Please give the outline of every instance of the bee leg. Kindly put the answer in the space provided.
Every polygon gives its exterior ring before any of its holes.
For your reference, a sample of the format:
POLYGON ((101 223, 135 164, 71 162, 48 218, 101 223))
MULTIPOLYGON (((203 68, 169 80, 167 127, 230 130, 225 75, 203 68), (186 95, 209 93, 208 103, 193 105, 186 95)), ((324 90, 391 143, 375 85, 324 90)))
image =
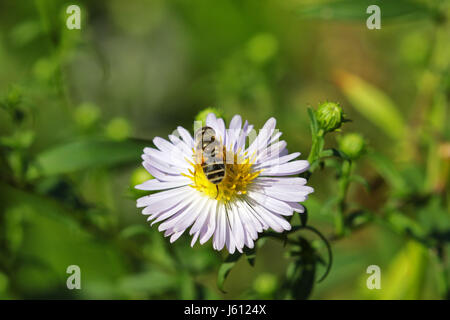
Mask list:
POLYGON ((216 191, 217 191, 215 199, 217 199, 219 194, 218 185, 216 185, 216 191))

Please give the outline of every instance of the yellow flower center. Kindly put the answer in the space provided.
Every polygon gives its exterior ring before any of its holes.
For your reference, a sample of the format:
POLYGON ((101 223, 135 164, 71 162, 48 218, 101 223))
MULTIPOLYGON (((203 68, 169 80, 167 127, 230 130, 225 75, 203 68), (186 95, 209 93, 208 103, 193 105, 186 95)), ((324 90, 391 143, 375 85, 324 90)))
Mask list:
MULTIPOLYGON (((200 163, 192 162, 193 170, 189 170, 190 175, 184 175, 193 181, 192 187, 210 197, 219 201, 227 202, 235 198, 246 194, 249 184, 260 174, 261 170, 257 171, 253 171, 252 166, 254 162, 254 157, 243 157, 224 150, 224 153, 228 159, 233 158, 233 162, 224 159, 225 167, 225 175, 222 181, 216 185, 210 182, 206 176, 200 163)), ((196 155, 194 153, 194 160, 196 155)))

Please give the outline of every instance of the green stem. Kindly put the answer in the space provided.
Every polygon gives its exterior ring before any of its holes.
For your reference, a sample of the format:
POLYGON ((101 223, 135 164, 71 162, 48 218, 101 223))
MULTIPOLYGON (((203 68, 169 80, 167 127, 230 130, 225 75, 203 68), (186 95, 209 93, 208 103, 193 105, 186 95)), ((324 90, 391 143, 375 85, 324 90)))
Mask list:
POLYGON ((352 162, 347 160, 342 163, 341 171, 341 175, 338 184, 338 206, 337 211, 335 217, 335 230, 337 236, 343 236, 345 232, 345 225, 344 223, 346 207, 346 198, 350 181, 350 177, 352 166, 352 162))
POLYGON ((318 130, 320 131, 316 134, 318 135, 313 135, 312 139, 313 139, 311 148, 310 153, 308 157, 308 161, 310 165, 310 172, 313 172, 316 166, 316 162, 320 157, 320 153, 322 152, 324 144, 324 134, 323 130, 318 130))

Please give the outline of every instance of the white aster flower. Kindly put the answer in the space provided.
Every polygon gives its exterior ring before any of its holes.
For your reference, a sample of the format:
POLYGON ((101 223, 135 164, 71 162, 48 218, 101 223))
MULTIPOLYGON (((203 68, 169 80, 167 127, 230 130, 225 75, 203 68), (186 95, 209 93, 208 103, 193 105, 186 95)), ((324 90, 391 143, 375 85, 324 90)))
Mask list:
POLYGON ((304 202, 313 189, 306 185, 306 179, 291 176, 306 171, 310 164, 305 160, 295 160, 301 153, 288 153, 285 141, 278 141, 282 133, 275 130, 276 122, 274 118, 269 119, 252 142, 247 144, 248 137, 254 133, 253 126, 246 121, 242 127, 241 116, 234 116, 227 131, 224 121, 211 113, 206 117, 206 125, 214 129, 216 136, 223 144, 226 156, 225 178, 216 186, 206 178, 201 165, 196 160, 193 136, 181 126, 169 138, 170 142, 157 136, 153 141, 156 148, 145 148, 142 156, 144 167, 154 178, 135 187, 141 190, 160 191, 137 199, 137 207, 145 207, 142 212, 152 224, 162 222, 158 228, 173 242, 189 229, 189 234, 193 235, 191 246, 198 240, 202 245, 211 238, 214 250, 221 250, 225 246, 230 253, 241 252, 245 246, 253 248, 259 233, 270 228, 277 232, 290 231, 291 225, 283 216, 290 216, 295 212, 304 213, 304 207, 297 202, 304 202))

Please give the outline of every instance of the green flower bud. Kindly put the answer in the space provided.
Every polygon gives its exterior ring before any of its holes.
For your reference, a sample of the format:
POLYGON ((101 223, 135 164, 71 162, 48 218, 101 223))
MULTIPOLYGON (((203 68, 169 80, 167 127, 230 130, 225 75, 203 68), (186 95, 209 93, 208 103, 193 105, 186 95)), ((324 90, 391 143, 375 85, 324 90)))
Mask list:
POLYGON ((360 134, 356 133, 348 133, 338 139, 338 142, 340 150, 346 154, 349 158, 353 160, 358 158, 364 153, 366 144, 364 139, 360 134))
POLYGON ((330 102, 325 102, 320 104, 316 111, 316 116, 319 126, 325 133, 334 131, 339 128, 344 120, 344 115, 343 110, 338 103, 330 102))
POLYGON ((22 96, 22 91, 21 87, 14 85, 16 86, 11 87, 7 95, 6 99, 8 106, 12 107, 12 108, 16 106, 20 103, 22 96))
POLYGON ((256 292, 260 295, 265 297, 269 297, 270 296, 274 293, 277 288, 278 284, 277 278, 275 275, 268 273, 261 273, 255 280, 253 284, 253 287, 256 292))
POLYGON ((119 117, 112 119, 109 123, 106 128, 106 135, 113 140, 117 141, 121 141, 125 140, 129 136, 131 132, 131 128, 127 120, 123 118, 119 117))
POLYGON ((206 118, 209 113, 213 113, 219 118, 223 117, 223 112, 219 109, 211 107, 208 107, 199 112, 195 118, 194 126, 194 130, 197 126, 200 128, 206 123, 206 118))
POLYGON ((278 42, 276 38, 272 34, 266 33, 262 33, 253 37, 249 42, 247 46, 247 54, 250 60, 256 63, 264 63, 268 61, 273 57, 274 57, 278 50, 278 42))
POLYGON ((75 121, 80 127, 86 128, 91 127, 94 123, 98 121, 100 117, 100 110, 95 104, 91 103, 83 103, 76 108, 75 111, 74 115, 75 121))
POLYGON ((141 167, 136 169, 135 169, 132 174, 130 180, 131 185, 134 189, 134 186, 144 183, 144 182, 154 178, 145 168, 141 167))
POLYGON ((149 180, 154 178, 145 168, 141 167, 135 169, 132 174, 130 178, 130 186, 129 190, 131 194, 137 197, 141 197, 142 196, 147 195, 150 193, 148 191, 135 189, 135 186, 143 183, 149 180))

